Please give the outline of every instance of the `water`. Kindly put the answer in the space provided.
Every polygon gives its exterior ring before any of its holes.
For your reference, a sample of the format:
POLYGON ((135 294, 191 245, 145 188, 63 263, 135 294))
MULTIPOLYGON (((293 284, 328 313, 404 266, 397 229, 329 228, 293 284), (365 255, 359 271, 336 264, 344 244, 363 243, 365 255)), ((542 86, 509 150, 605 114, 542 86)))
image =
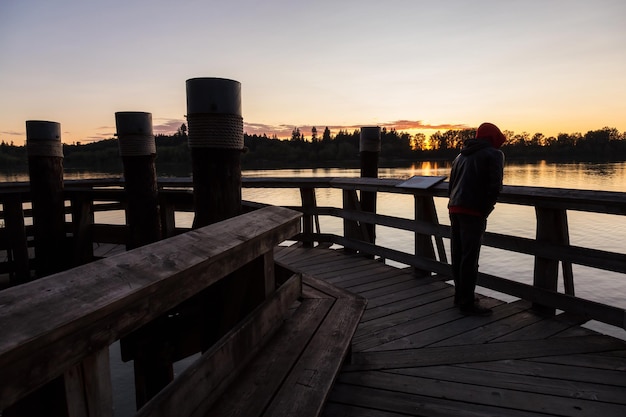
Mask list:
MULTIPOLYGON (((616 163, 549 163, 545 162, 522 164, 509 161, 505 168, 504 185, 533 186, 626 192, 626 162, 616 163)), ((626 219, 622 216, 569 211, 568 215, 571 243, 575 245, 623 253, 626 246, 626 219)), ((576 295, 588 299, 626 308, 626 281, 624 275, 573 265, 576 295)), ((512 253, 490 248, 483 248, 480 260, 480 271, 531 284, 534 260, 531 256, 512 253)), ((534 208, 499 203, 487 222, 489 231, 534 239, 536 225, 534 208)), ((116 344, 110 348, 112 367, 116 416, 132 415, 134 408, 134 387, 132 379, 132 363, 122 363, 119 357, 119 348, 116 344)), ((325 169, 304 169, 245 171, 243 176, 262 177, 359 177, 359 169, 325 169)), ((256 189, 242 189, 243 199, 277 205, 300 205, 300 195, 298 189, 278 190, 260 188, 256 189)), ((449 175, 450 163, 424 162, 407 167, 395 168, 380 168, 379 178, 408 178, 414 175, 449 175)), ((377 207, 379 213, 398 217, 413 218, 413 197, 399 194, 379 193, 377 207)), ((411 252, 413 247, 413 233, 377 227, 377 245, 411 252)), ((320 189, 315 191, 318 205, 340 207, 342 201, 341 190, 320 189)), ((320 222, 321 232, 342 234, 343 225, 340 219, 321 217, 320 222)), ((626 340, 626 331, 592 321, 587 326, 597 331, 609 334, 626 340)), ((449 224, 446 207, 447 199, 436 197, 435 202, 439 220, 443 224, 449 224)), ((104 178, 114 176, 106 173, 72 172, 65 175, 66 179, 104 178)), ((123 214, 99 214, 95 221, 120 224, 124 222, 123 214)), ((0 174, 0 182, 13 181, 25 181, 29 178, 23 174, 0 174)), ((192 213, 177 213, 177 222, 183 226, 191 226, 192 213)), ((484 289, 478 289, 483 293, 509 301, 514 298, 484 289)), ((177 372, 185 367, 185 362, 176 365, 177 372)), ((449 246, 445 242, 449 260, 449 246)))

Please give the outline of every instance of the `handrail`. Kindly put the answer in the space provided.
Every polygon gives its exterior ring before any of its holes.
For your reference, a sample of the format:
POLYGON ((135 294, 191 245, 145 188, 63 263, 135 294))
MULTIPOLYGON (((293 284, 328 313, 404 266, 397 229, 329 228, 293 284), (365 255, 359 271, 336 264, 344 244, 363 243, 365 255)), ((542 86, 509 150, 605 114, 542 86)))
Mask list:
MULTIPOLYGON (((576 246, 569 243, 567 211, 573 210, 626 216, 626 193, 598 191, 515 186, 504 186, 498 203, 522 205, 534 207, 537 219, 537 237, 532 239, 489 232, 485 233, 484 246, 535 256, 534 286, 525 284, 481 272, 478 285, 535 302, 536 308, 543 312, 554 314, 556 308, 626 329, 626 309, 575 297, 572 263, 623 274, 626 273, 626 254, 576 246), (565 294, 557 293, 558 267, 560 263, 563 269, 565 294)), ((448 183, 442 183, 425 190, 397 187, 404 180, 392 179, 342 178, 313 178, 300 187, 338 188, 346 192, 366 191, 414 195, 416 219, 409 219, 365 212, 352 208, 345 208, 327 207, 301 207, 305 217, 328 215, 342 218, 345 222, 376 224, 415 233, 415 254, 379 246, 367 241, 366 236, 348 235, 351 231, 344 226, 344 235, 314 233, 311 229, 305 230, 300 239, 311 243, 316 241, 335 244, 368 254, 372 254, 412 266, 421 271, 430 271, 441 275, 443 279, 450 279, 450 268, 441 239, 450 237, 449 226, 438 224, 433 201, 435 197, 443 198, 447 197, 448 183), (432 246, 433 237, 437 247, 432 246)), ((267 178, 256 178, 243 185, 247 187, 269 187, 273 184, 283 187, 295 187, 299 179, 267 178)))
MULTIPOLYGON (((297 238, 310 246, 318 242, 337 244, 354 251, 378 256, 413 266, 419 270, 437 273, 449 278, 449 265, 443 247, 443 239, 450 239, 449 227, 438 223, 433 200, 447 197, 447 183, 443 182, 425 190, 397 187, 403 179, 384 179, 329 177, 301 178, 266 177, 242 177, 242 188, 300 189, 301 205, 289 207, 303 212, 303 233, 297 238), (359 209, 357 191, 400 194, 414 196, 414 218, 404 218, 378 213, 367 213, 359 209), (363 235, 362 224, 374 224, 415 233, 415 247, 402 251, 378 246, 363 235), (316 189, 336 189, 344 193, 344 207, 320 207, 315 200, 316 189), (344 223, 344 234, 320 229, 318 218, 325 216, 340 218, 344 223), (346 201, 357 201, 357 206, 346 206, 346 201)), ((626 273, 626 254, 583 247, 570 244, 567 212, 572 210, 615 215, 626 215, 626 193, 520 186, 504 186, 498 201, 502 204, 522 205, 535 208, 537 227, 535 238, 524 238, 490 231, 485 234, 484 242, 486 246, 535 257, 534 284, 530 291, 507 279, 481 275, 479 284, 486 287, 530 300, 540 305, 572 311, 622 328, 626 327, 624 309, 591 302, 575 297, 572 263, 619 273, 626 273), (559 264, 563 269, 566 294, 557 294, 556 298, 545 294, 556 293, 559 264)), ((159 178, 159 186, 162 197, 162 211, 168 212, 168 224, 164 226, 173 234, 183 230, 174 224, 174 211, 193 211, 192 182, 190 178, 159 178)), ((105 180, 78 180, 65 182, 67 195, 84 193, 90 186, 93 199, 116 201, 123 205, 125 198, 121 191, 122 181, 118 179, 105 180)), ((264 205, 250 201, 246 206, 257 207, 264 205)), ((9 192, 0 185, 0 202, 4 193, 9 192)))
MULTIPOLYGON (((280 207, 268 207, 263 209, 237 217, 72 269, 0 291, 0 370, 0 410, 60 375, 69 372, 79 363, 92 360, 108 362, 108 348, 111 344, 158 317, 252 261, 271 253, 276 245, 299 232, 300 213, 280 207)), ((271 277, 262 276, 273 270, 269 265, 261 268, 261 298, 275 289, 271 277)), ((94 365, 105 373, 104 365, 94 365)))

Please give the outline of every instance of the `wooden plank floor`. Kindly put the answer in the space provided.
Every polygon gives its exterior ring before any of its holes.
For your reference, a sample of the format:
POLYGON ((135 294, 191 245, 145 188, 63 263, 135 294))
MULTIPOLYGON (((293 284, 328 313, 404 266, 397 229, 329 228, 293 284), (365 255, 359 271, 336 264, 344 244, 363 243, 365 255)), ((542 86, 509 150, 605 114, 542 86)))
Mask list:
POLYGON ((494 308, 491 317, 464 317, 453 306, 453 288, 441 280, 415 277, 411 271, 387 266, 380 262, 328 249, 282 248, 276 249, 276 259, 296 270, 313 275, 368 299, 368 304, 353 340, 352 362, 344 366, 325 407, 324 416, 375 416, 388 417, 411 416, 447 417, 472 416, 559 416, 626 417, 626 342, 582 328, 579 321, 567 315, 545 318, 531 312, 529 303, 521 301, 506 303, 490 298, 483 298, 482 302, 494 308))

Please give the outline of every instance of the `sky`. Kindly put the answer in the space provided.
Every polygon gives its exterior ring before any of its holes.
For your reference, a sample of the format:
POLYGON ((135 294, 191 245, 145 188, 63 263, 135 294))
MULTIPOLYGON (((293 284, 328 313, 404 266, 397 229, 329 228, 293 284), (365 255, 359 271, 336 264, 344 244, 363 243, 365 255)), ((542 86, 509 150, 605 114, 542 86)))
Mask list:
POLYGON ((550 134, 582 132, 610 127, 626 132, 626 0, 428 0, 327 0, 305 1, 271 0, 105 0, 0 0, 0 140, 20 145, 25 144, 25 120, 46 120, 60 123, 63 143, 86 142, 110 138, 116 133, 114 113, 120 111, 151 112, 155 133, 173 133, 186 119, 186 79, 198 77, 221 77, 241 82, 244 132, 289 137, 295 126, 308 138, 312 128, 351 131, 362 126, 379 126, 429 135, 438 130, 474 127, 487 120, 506 131, 550 134))

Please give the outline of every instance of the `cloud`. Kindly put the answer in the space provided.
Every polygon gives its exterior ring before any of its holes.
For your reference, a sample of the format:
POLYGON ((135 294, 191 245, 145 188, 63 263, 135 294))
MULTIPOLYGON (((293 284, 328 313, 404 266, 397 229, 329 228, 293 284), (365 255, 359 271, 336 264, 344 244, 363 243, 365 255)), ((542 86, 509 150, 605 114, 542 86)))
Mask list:
POLYGON ((182 124, 186 124, 186 120, 182 119, 157 119, 157 123, 153 123, 153 133, 156 135, 162 134, 165 135, 170 135, 174 133, 180 128, 182 124))
MULTIPOLYGON (((318 138, 320 137, 327 126, 333 135, 337 134, 341 130, 346 130, 350 132, 359 129, 364 126, 373 126, 374 124, 369 123, 346 125, 329 125, 325 124, 311 125, 270 124, 247 122, 244 121, 244 132, 249 135, 266 135, 269 137, 277 137, 283 139, 290 138, 293 130, 297 128, 307 137, 311 135, 312 128, 316 126, 318 138)), ((398 120, 376 124, 382 128, 393 129, 400 131, 423 130, 449 130, 464 129, 468 127, 463 124, 427 124, 420 120, 398 120)), ((155 135, 170 135, 176 133, 180 126, 188 122, 184 119, 156 119, 153 123, 153 131, 155 135)), ((115 137, 116 128, 113 126, 100 126, 96 130, 107 132, 99 133, 83 139, 86 141, 96 141, 115 137)))
POLYGON ((284 124, 278 125, 272 125, 257 123, 250 123, 244 122, 244 132, 250 135, 254 135, 255 134, 259 135, 276 136, 280 138, 291 137, 292 130, 297 126, 284 124))
MULTIPOLYGON (((244 123, 244 131, 248 134, 266 135, 271 137, 275 135, 280 138, 290 138, 293 130, 297 127, 304 135, 309 135, 313 127, 316 127, 318 136, 321 136, 327 126, 333 135, 342 130, 353 131, 365 126, 373 126, 373 124, 333 125, 327 125, 323 124, 315 125, 303 125, 299 126, 293 125, 272 125, 256 123, 244 123)), ((399 120, 389 122, 379 123, 375 125, 389 130, 394 129, 398 131, 425 130, 455 130, 469 128, 464 124, 427 124, 420 120, 415 121, 409 120, 399 120)))
POLYGON ((25 132, 9 131, 0 131, 0 135, 17 136, 24 136, 25 134, 25 132))
POLYGON ((384 123, 380 127, 385 127, 389 129, 393 128, 399 131, 408 130, 450 130, 465 129, 469 126, 462 124, 439 124, 435 125, 431 124, 426 124, 421 121, 401 120, 392 122, 384 123))

